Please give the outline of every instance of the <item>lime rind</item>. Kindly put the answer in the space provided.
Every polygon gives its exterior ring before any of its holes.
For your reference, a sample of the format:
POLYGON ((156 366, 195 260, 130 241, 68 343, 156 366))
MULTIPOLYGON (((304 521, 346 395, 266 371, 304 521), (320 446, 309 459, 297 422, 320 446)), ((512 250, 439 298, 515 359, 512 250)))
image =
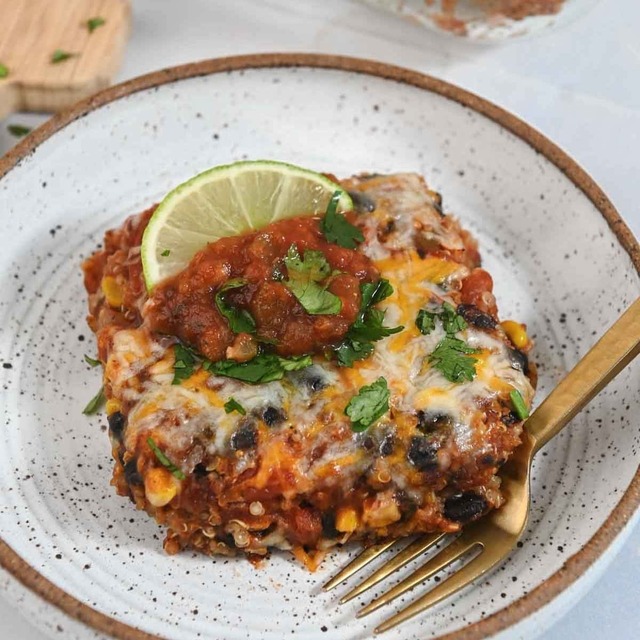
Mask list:
POLYGON ((141 254, 145 282, 149 292, 160 281, 182 270, 196 253, 210 242, 264 227, 273 222, 304 214, 314 215, 324 213, 334 192, 341 191, 338 211, 347 211, 353 208, 352 200, 344 189, 321 174, 291 164, 270 160, 256 160, 218 166, 204 171, 170 191, 157 208, 149 222, 143 236, 141 254))

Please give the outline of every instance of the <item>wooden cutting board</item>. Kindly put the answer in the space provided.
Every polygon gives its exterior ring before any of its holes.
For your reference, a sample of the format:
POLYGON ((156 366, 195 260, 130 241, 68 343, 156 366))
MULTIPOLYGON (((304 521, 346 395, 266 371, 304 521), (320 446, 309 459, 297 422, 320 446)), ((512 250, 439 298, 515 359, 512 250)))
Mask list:
POLYGON ((33 111, 56 112, 110 84, 121 62, 130 29, 130 0, 0 0, 0 62, 8 71, 8 75, 0 80, 0 120, 15 111, 33 111), (60 52, 73 54, 67 58, 53 63, 57 51, 57 58, 65 57, 60 52), (88 25, 92 19, 93 31, 88 25))

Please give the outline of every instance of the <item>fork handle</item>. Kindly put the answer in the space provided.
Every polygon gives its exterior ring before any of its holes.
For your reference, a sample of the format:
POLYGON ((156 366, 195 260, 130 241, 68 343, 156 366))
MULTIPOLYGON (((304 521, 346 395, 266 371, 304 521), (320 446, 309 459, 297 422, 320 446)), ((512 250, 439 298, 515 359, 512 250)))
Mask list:
POLYGON ((534 440, 534 454, 552 438, 579 412, 621 371, 640 353, 640 298, 638 298, 578 363, 527 420, 525 427, 534 440))

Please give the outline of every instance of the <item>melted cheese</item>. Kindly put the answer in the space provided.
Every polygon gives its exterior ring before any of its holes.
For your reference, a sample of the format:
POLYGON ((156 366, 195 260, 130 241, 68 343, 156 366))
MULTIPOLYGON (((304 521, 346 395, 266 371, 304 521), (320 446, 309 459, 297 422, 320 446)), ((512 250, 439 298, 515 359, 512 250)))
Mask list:
MULTIPOLYGON (((263 488, 284 474, 295 489, 353 482, 369 469, 373 459, 363 444, 368 436, 379 442, 389 433, 408 443, 416 433, 416 412, 433 412, 449 416, 453 422, 453 446, 460 452, 481 452, 483 445, 483 406, 497 398, 506 398, 516 388, 529 405, 534 391, 523 372, 513 368, 503 334, 491 335, 470 326, 458 335, 471 346, 482 350, 477 356, 475 379, 454 384, 428 363, 428 357, 445 334, 440 324, 428 335, 421 335, 415 326, 416 315, 425 305, 447 301, 455 304, 456 283, 470 273, 468 268, 452 260, 430 256, 423 259, 411 248, 417 228, 449 249, 464 248, 459 236, 444 226, 423 182, 412 174, 368 181, 366 193, 372 193, 379 206, 365 223, 366 240, 361 249, 376 261, 382 276, 390 280, 396 292, 381 305, 386 311, 386 325, 405 325, 402 332, 376 343, 374 355, 346 369, 317 356, 313 367, 287 375, 284 380, 256 386, 198 371, 180 385, 172 385, 173 349, 143 328, 117 331, 105 370, 112 396, 134 404, 128 416, 125 447, 133 452, 150 433, 171 459, 180 460, 182 471, 188 475, 202 459, 225 455, 239 473, 251 467, 259 457, 261 464, 251 482, 254 488, 263 488), (343 410, 360 388, 384 375, 390 389, 393 418, 388 413, 364 433, 354 433, 343 410), (260 424, 261 436, 255 450, 234 453, 231 438, 242 424, 260 424), (385 241, 378 238, 374 223, 391 215, 396 231, 385 241), (262 414, 270 406, 283 413, 284 419, 276 425, 266 425, 262 414), (246 416, 225 412, 224 404, 232 397, 245 408, 246 416)), ((380 463, 379 477, 392 477, 396 486, 411 491, 416 473, 404 458, 406 447, 380 463)), ((173 490, 166 487, 154 499, 159 505, 173 490)), ((440 465, 447 465, 448 456, 442 455, 440 465)))

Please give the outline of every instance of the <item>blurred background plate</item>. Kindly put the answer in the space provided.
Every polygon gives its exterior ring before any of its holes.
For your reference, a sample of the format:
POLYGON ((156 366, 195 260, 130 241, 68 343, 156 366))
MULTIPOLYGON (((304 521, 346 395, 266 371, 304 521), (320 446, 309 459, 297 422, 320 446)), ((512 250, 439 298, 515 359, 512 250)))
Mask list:
MULTIPOLYGON (((0 162, 0 236, 7 239, 0 260, 0 383, 2 387, 0 450, 1 479, 0 528, 2 564, 37 592, 94 628, 120 637, 141 638, 149 634, 170 638, 365 638, 388 611, 358 621, 353 617, 359 602, 337 608, 339 593, 321 594, 319 585, 356 550, 333 554, 316 574, 309 574, 289 557, 278 553, 258 571, 246 561, 162 553, 160 529, 110 489, 110 450, 103 417, 85 418, 80 411, 100 384, 99 373, 84 365, 83 353, 94 354, 93 339, 84 323, 85 301, 78 263, 102 240, 103 231, 162 197, 173 186, 208 166, 248 158, 271 157, 346 176, 356 172, 419 171, 443 194, 446 207, 478 236, 486 267, 494 276, 501 315, 525 321, 537 344, 535 358, 541 370, 539 401, 640 291, 637 244, 599 188, 561 151, 525 124, 488 103, 443 82, 395 67, 334 57, 285 55, 215 60, 157 73, 108 90, 40 128, 0 162)), ((585 589, 624 538, 623 526, 639 503, 638 454, 639 367, 626 370, 535 462, 533 515, 522 548, 480 584, 466 590, 454 601, 387 634, 388 638, 482 637, 513 625, 528 639, 552 622, 553 598, 569 587, 565 600, 585 589)))

